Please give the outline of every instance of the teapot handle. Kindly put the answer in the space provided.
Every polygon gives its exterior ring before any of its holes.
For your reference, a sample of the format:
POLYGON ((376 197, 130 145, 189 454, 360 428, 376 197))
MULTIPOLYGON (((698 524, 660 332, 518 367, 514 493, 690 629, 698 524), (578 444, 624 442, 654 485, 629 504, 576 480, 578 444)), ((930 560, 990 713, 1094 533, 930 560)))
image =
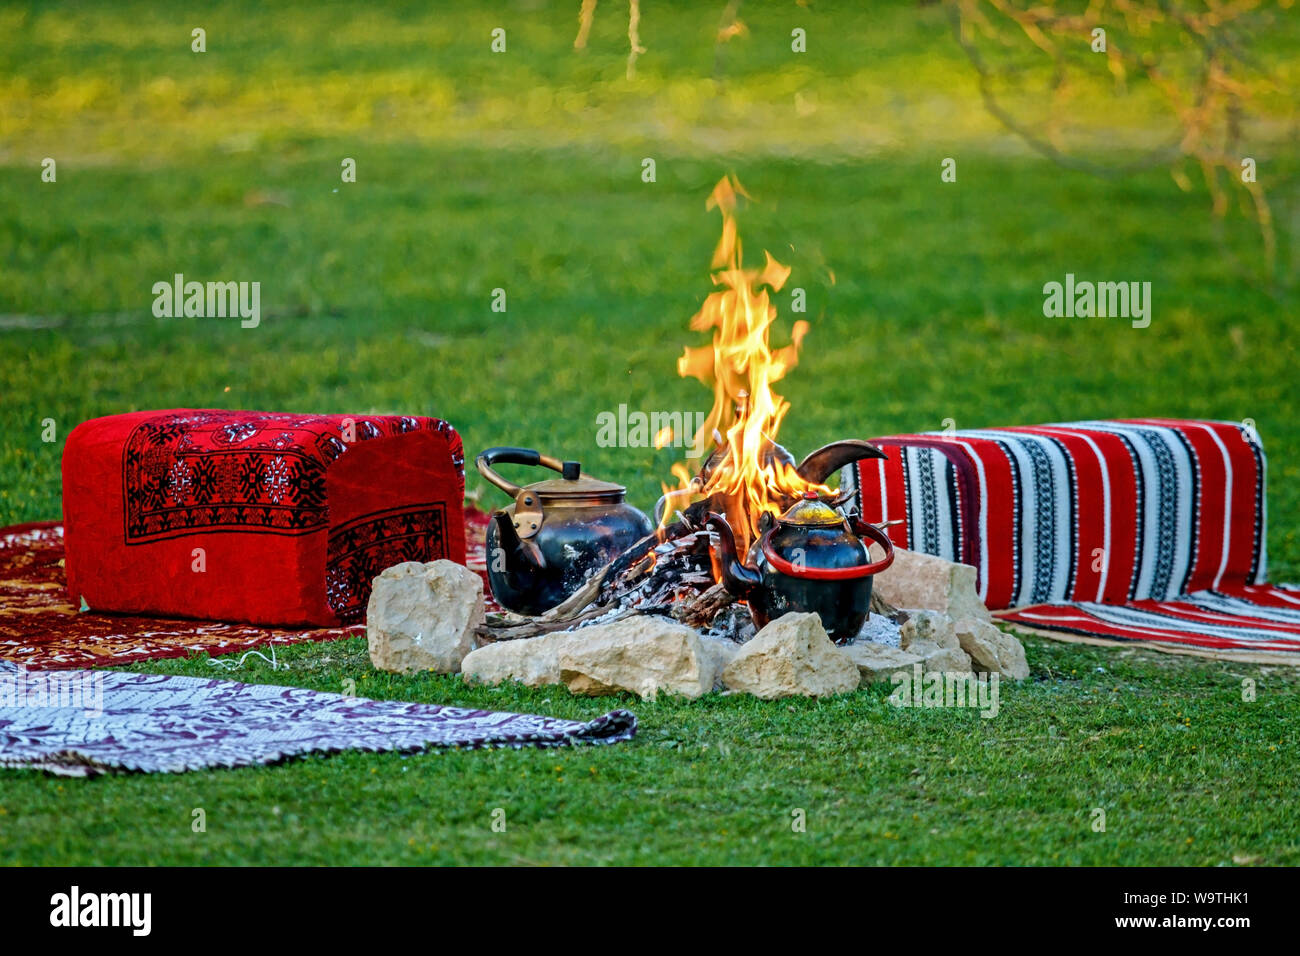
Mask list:
POLYGON ((561 473, 565 479, 575 480, 581 475, 581 466, 579 462, 565 461, 541 454, 535 450, 515 447, 494 447, 485 450, 477 456, 475 462, 477 470, 487 480, 512 498, 517 498, 523 489, 499 475, 491 466, 498 463, 519 464, 529 466, 543 466, 561 473))
POLYGON ((776 529, 775 525, 761 536, 760 545, 763 555, 775 570, 790 577, 818 580, 850 580, 880 573, 889 567, 894 559, 894 548, 889 536, 881 529, 854 516, 851 520, 851 528, 860 538, 868 538, 885 549, 885 556, 879 561, 851 567, 830 569, 801 567, 785 559, 775 551, 769 540, 776 529))

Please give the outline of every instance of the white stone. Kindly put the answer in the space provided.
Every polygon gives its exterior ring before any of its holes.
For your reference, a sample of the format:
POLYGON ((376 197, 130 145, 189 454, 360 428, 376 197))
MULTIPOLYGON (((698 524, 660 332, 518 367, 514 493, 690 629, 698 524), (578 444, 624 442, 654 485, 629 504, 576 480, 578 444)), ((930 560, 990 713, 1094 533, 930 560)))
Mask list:
POLYGON ((566 633, 555 644, 560 678, 573 693, 597 696, 620 691, 629 691, 643 698, 654 698, 661 690, 694 699, 712 690, 717 676, 715 660, 705 653, 696 630, 668 618, 656 615, 633 615, 610 624, 592 626, 566 633))
POLYGON ((513 680, 529 686, 539 686, 560 683, 559 668, 556 650, 557 639, 565 635, 549 634, 526 639, 504 641, 487 644, 473 651, 463 659, 461 671, 465 679, 495 685, 507 680, 513 680))
MULTIPOLYGON (((962 673, 971 673, 971 660, 968 654, 959 647, 953 648, 941 648, 934 645, 929 645, 933 650, 924 656, 923 663, 924 672, 962 673)), ((916 653, 918 645, 914 645, 911 652, 916 653)))
POLYGON ((406 562, 385 569, 374 581, 367 609, 367 634, 370 659, 377 669, 402 673, 432 670, 441 673, 459 672, 463 659, 476 647, 475 628, 484 621, 484 597, 481 577, 464 566, 448 560, 438 560, 430 563, 406 562))
POLYGON ((945 613, 937 611, 920 609, 907 612, 909 616, 900 629, 900 647, 906 650, 915 642, 930 643, 942 648, 956 648, 960 646, 955 630, 953 620, 945 613))
POLYGON ((873 579, 873 587, 878 595, 894 607, 906 609, 929 609, 945 613, 954 620, 975 619, 989 620, 991 616, 978 596, 976 585, 977 572, 973 566, 953 563, 940 558, 895 547, 895 558, 891 566, 873 579))
POLYGON ((1023 646, 1017 638, 1000 630, 993 624, 985 621, 968 619, 958 622, 955 628, 961 647, 972 659, 975 669, 982 672, 997 673, 1002 676, 1018 680, 1025 679, 1030 675, 1023 646))
POLYGON ((530 686, 563 683, 575 694, 597 696, 627 691, 649 699, 662 691, 696 698, 713 689, 718 678, 722 648, 706 647, 693 629, 664 617, 653 615, 633 615, 616 621, 522 640, 496 642, 475 650, 464 659, 462 673, 466 679, 493 684, 512 679, 530 686))
POLYGON ((750 693, 763 699, 774 699, 792 696, 827 696, 852 691, 859 685, 861 677, 857 664, 830 641, 816 613, 790 613, 770 622, 750 641, 741 648, 723 672, 723 682, 730 689, 750 693))
POLYGON ((907 652, 920 658, 925 672, 937 671, 966 673, 971 671, 971 660, 967 653, 959 647, 943 647, 930 641, 914 641, 907 647, 907 652))
POLYGON ((899 648, 874 642, 858 641, 843 647, 842 650, 858 668, 862 684, 866 684, 889 679, 892 674, 900 670, 909 671, 914 664, 922 662, 922 657, 899 648))

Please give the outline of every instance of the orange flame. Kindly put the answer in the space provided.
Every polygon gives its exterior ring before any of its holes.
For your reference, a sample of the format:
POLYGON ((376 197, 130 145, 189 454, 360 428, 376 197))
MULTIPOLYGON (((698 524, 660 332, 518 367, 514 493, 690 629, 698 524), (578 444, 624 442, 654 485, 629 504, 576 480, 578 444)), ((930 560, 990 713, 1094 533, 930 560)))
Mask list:
POLYGON ((678 362, 679 375, 695 377, 715 392, 712 410, 695 435, 695 447, 703 448, 720 441, 725 450, 705 480, 693 479, 683 463, 672 468, 681 486, 670 494, 669 503, 677 507, 684 496, 712 497, 724 507, 742 553, 758 533, 758 523, 762 513, 780 513, 780 502, 809 490, 830 493, 826 486, 810 483, 797 474, 793 465, 773 454, 775 439, 790 404, 771 389, 797 363, 799 347, 809 327, 807 321, 794 322, 790 345, 772 350, 768 336, 778 312, 769 295, 782 289, 791 271, 766 253, 763 269, 744 269, 735 215, 738 195, 748 196, 739 183, 728 175, 715 186, 705 208, 719 208, 723 222, 722 235, 712 261, 714 284, 725 287, 709 295, 689 325, 693 331, 712 331, 712 344, 686 349, 678 362))

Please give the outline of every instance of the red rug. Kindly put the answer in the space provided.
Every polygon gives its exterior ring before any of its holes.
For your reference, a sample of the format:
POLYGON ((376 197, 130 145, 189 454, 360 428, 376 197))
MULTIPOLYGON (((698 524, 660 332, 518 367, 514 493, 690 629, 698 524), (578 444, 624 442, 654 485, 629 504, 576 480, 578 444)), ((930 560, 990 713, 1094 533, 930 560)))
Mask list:
MULTIPOLYGON (((31 669, 59 669, 124 664, 142 660, 185 657, 204 652, 214 656, 263 646, 338 639, 365 634, 364 625, 316 629, 281 629, 198 620, 174 619, 80 612, 67 594, 64 567, 63 527, 57 522, 39 522, 0 529, 0 658, 20 663, 31 669)), ((488 516, 467 504, 464 516, 468 566, 485 577, 484 535, 488 516)))

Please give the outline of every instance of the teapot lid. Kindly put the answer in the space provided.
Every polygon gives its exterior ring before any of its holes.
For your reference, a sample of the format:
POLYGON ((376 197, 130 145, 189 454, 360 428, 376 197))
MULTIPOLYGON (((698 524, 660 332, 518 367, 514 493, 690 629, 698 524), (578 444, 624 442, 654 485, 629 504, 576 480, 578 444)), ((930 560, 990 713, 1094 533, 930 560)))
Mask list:
POLYGON ((802 498, 789 508, 778 520, 780 524, 803 526, 833 526, 842 525, 845 520, 843 515, 824 501, 813 491, 808 491, 803 494, 802 498))
POLYGON ((595 498, 613 501, 623 500, 627 488, 618 484, 597 479, 581 472, 579 462, 565 461, 563 465, 562 477, 543 480, 526 486, 523 490, 527 492, 534 492, 542 499, 595 498))

